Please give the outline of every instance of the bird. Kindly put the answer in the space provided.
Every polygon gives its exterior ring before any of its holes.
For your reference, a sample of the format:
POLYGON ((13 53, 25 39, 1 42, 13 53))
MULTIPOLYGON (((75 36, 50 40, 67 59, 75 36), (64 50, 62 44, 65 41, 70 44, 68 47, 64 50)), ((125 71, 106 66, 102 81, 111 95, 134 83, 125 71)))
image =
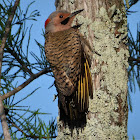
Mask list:
POLYGON ((72 128, 76 127, 80 127, 86 124, 86 115, 88 111, 89 105, 89 98, 93 98, 93 89, 92 78, 90 70, 91 64, 91 57, 92 49, 89 43, 85 38, 79 31, 80 24, 72 26, 72 23, 76 15, 82 12, 85 9, 82 9, 71 13, 65 10, 59 10, 52 13, 45 22, 45 53, 47 62, 49 62, 52 71, 55 79, 55 85, 58 95, 58 103, 60 120, 64 122, 64 125, 67 125, 72 128))

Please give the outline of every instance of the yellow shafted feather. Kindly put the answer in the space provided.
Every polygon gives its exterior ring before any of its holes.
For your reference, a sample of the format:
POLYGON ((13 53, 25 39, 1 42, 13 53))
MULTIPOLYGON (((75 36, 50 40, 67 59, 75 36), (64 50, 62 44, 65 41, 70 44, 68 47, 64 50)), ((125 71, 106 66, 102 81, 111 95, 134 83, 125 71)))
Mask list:
POLYGON ((78 87, 78 104, 80 101, 80 77, 79 75, 78 87))
MULTIPOLYGON (((87 59, 86 60, 87 70, 88 74, 87 72, 88 77, 88 81, 90 90, 90 92, 93 92, 92 86, 93 88, 92 83, 92 79, 90 70, 89 65, 87 59)), ((93 93, 88 93, 91 94, 93 93)))
POLYGON ((86 58, 86 62, 84 64, 84 71, 85 71, 84 75, 79 76, 78 87, 76 94, 76 95, 78 102, 79 105, 81 110, 83 110, 83 109, 88 107, 89 101, 90 92, 92 92, 91 89, 88 88, 91 88, 92 85, 89 85, 93 83, 92 82, 90 70, 89 65, 87 60, 86 58))
POLYGON ((87 95, 86 93, 87 97, 87 101, 88 103, 89 95, 89 91, 88 80, 88 76, 87 72, 88 74, 87 67, 87 63, 84 63, 85 67, 85 77, 86 85, 85 83, 86 87, 86 89, 87 95))
POLYGON ((85 89, 86 89, 85 85, 86 87, 85 82, 85 77, 83 77, 83 94, 84 92, 83 100, 83 109, 85 105, 86 92, 85 89))
POLYGON ((82 81, 84 80, 82 80, 83 78, 81 74, 81 111, 82 109, 83 96, 83 85, 82 81))

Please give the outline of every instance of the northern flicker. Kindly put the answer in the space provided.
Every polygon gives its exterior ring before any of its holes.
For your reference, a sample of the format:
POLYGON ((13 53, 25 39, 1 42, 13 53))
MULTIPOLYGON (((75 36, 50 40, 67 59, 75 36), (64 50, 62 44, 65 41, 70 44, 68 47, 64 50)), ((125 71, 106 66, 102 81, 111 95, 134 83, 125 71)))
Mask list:
POLYGON ((90 57, 89 55, 92 50, 91 49, 89 44, 80 33, 77 26, 76 25, 72 27, 72 23, 75 16, 79 13, 83 11, 84 10, 79 10, 75 12, 71 13, 68 12, 64 10, 60 10, 62 11, 56 11, 51 14, 48 18, 45 23, 45 51, 47 60, 50 64, 55 80, 55 84, 58 94, 58 101, 60 120, 62 120, 66 124, 75 126, 79 126, 85 122, 86 122, 86 114, 88 110, 89 104, 89 97, 92 97, 93 90, 92 87, 92 80, 90 70, 90 57))

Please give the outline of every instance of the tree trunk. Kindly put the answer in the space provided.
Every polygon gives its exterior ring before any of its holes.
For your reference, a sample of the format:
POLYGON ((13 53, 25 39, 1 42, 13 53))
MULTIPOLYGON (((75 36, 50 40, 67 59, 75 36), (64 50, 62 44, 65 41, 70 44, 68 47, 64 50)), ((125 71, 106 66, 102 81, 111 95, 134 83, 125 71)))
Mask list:
POLYGON ((124 4, 123 5, 123 0, 64 0, 56 0, 55 4, 57 9, 58 10, 63 9, 72 12, 81 9, 85 9, 75 20, 75 22, 82 23, 84 24, 80 28, 81 33, 88 39, 91 45, 101 56, 93 53, 93 58, 91 70, 93 81, 94 90, 93 93, 93 97, 90 101, 89 111, 87 115, 87 122, 85 127, 80 131, 74 130, 71 137, 71 132, 68 127, 64 129, 62 122, 58 120, 58 135, 57 139, 72 139, 89 140, 87 139, 100 140, 110 139, 113 140, 123 140, 128 139, 127 134, 127 121, 128 117, 127 94, 127 88, 128 76, 127 72, 128 64, 128 59, 129 55, 128 48, 126 45, 127 41, 127 22, 124 4), (79 134, 76 133, 79 132, 79 134))

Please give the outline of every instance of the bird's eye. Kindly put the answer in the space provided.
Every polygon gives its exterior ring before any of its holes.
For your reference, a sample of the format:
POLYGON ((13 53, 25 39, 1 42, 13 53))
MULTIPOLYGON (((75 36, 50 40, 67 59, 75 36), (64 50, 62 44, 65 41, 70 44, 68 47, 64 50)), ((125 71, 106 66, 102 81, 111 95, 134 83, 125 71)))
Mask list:
POLYGON ((63 15, 60 15, 59 18, 63 18, 63 15))

